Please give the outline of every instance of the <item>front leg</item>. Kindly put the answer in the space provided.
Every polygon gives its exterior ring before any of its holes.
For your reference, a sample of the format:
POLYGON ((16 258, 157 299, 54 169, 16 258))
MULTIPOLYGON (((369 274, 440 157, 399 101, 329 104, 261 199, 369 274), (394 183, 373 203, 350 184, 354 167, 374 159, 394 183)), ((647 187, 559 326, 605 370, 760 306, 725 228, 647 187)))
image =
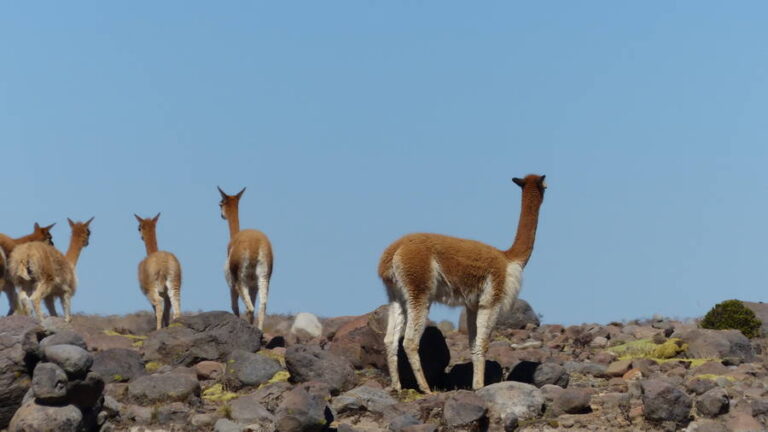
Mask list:
POLYGON ((488 348, 490 335, 495 324, 500 310, 500 306, 492 306, 488 307, 481 307, 477 313, 477 334, 474 343, 470 348, 472 354, 473 368, 473 390, 481 389, 484 385, 485 381, 485 353, 488 348))

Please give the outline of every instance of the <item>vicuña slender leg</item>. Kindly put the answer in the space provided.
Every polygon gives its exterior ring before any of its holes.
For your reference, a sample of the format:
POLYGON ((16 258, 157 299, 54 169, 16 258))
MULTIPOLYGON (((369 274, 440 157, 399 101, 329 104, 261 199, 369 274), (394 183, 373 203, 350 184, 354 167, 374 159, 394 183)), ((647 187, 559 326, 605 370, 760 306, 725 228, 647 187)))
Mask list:
POLYGON ((468 346, 471 351, 474 345, 477 333, 477 309, 475 308, 466 307, 466 321, 468 337, 468 346))
POLYGON ((499 306, 494 306, 490 307, 480 307, 477 313, 477 334, 474 343, 470 348, 473 362, 473 389, 478 390, 484 386, 485 378, 485 352, 487 351, 490 335, 499 312, 499 306))
POLYGON ((5 281, 0 278, 0 285, 5 293, 6 293, 9 304, 9 309, 8 316, 12 315, 16 312, 19 307, 19 298, 16 290, 14 286, 9 281, 5 281))
POLYGON ((269 289, 269 276, 268 278, 266 267, 261 265, 257 267, 258 287, 258 304, 259 308, 258 313, 258 329, 262 332, 266 313, 267 301, 269 289))
POLYGON ((42 299, 40 294, 45 291, 43 283, 39 283, 36 288, 34 292, 29 297, 30 301, 31 301, 38 319, 38 320, 42 321, 44 317, 41 306, 42 299))
POLYGON ((247 320, 250 324, 253 324, 254 314, 254 307, 250 295, 249 289, 245 283, 241 282, 238 287, 238 290, 241 296, 246 308, 246 312, 247 320))
POLYGON ((159 288, 160 287, 156 287, 154 293, 151 294, 150 301, 152 304, 155 312, 156 318, 156 329, 162 329, 164 306, 164 301, 161 295, 158 294, 159 288))
POLYGON ((55 307, 54 301, 54 297, 50 296, 43 299, 45 305, 47 310, 48 310, 50 316, 54 317, 58 316, 55 307))
POLYGON ((173 281, 168 288, 172 311, 171 318, 174 320, 180 317, 181 308, 180 307, 180 287, 173 281))
POLYGON ((65 320, 67 323, 71 322, 71 295, 67 294, 66 294, 61 297, 61 302, 65 320))
POLYGON ((386 351, 388 366, 391 379, 391 385, 393 389, 398 391, 402 389, 398 368, 398 356, 399 340, 403 333, 405 321, 405 317, 402 305, 397 300, 390 303, 388 318, 387 328, 384 340, 386 351))
POLYGON ((232 311, 234 315, 239 317, 240 316, 239 311, 239 295, 237 289, 234 287, 230 287, 231 303, 231 305, 232 311))
POLYGON ((425 377, 421 364, 419 352, 418 353, 421 337, 425 329, 429 306, 426 300, 418 299, 412 299, 406 304, 407 317, 403 347, 413 371, 420 390, 426 394, 430 394, 431 391, 425 377))

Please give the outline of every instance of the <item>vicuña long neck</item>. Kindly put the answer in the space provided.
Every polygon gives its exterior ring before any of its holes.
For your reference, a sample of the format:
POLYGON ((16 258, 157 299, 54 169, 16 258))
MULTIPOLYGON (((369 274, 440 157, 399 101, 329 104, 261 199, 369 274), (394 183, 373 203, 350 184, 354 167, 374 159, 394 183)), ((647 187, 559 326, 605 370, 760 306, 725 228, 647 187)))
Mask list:
POLYGON ((151 254, 158 251, 158 248, 156 234, 155 232, 149 232, 144 234, 144 241, 147 255, 151 254))
POLYGON ((71 264, 73 268, 75 267, 79 258, 83 245, 82 241, 72 236, 69 246, 65 255, 65 257, 70 264, 71 264))
POLYGON ((15 244, 20 244, 27 243, 33 241, 34 241, 39 238, 37 237, 36 237, 34 233, 25 236, 14 239, 15 244))
POLYGON ((517 231, 513 245, 505 253, 508 259, 515 261, 521 262, 524 268, 530 258, 533 249, 538 221, 539 210, 543 200, 543 196, 536 186, 528 186, 523 189, 522 197, 521 212, 517 231))
POLYGON ((227 219, 229 227, 230 235, 230 240, 238 233, 240 229, 239 218, 239 212, 237 208, 235 208, 231 215, 227 215, 227 219))

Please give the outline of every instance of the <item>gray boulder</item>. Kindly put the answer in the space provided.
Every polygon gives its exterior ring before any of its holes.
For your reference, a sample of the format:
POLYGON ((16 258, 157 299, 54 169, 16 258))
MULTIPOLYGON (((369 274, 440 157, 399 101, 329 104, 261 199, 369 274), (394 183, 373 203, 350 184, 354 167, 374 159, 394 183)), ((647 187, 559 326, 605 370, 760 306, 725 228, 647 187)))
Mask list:
POLYGON ((503 422, 511 413, 520 421, 539 417, 542 413, 544 402, 544 398, 540 390, 533 385, 517 382, 508 381, 490 385, 474 392, 485 401, 488 407, 490 416, 503 422))
POLYGON ((0 429, 7 427, 14 414, 21 405, 24 396, 30 388, 32 372, 41 355, 39 349, 38 342, 44 335, 44 331, 34 318, 25 316, 0 317, 0 429))
POLYGON ((14 415, 8 428, 8 432, 76 432, 80 431, 83 425, 83 416, 80 410, 73 405, 55 406, 40 405, 31 400, 22 405, 14 415))
POLYGON ((700 396, 696 402, 697 411, 703 416, 708 417, 715 417, 728 412, 730 404, 730 400, 725 390, 721 388, 713 388, 700 396))
POLYGON ((199 382, 194 374, 170 372, 139 377, 130 383, 128 387, 128 394, 131 399, 137 403, 145 405, 159 402, 186 401, 194 396, 199 396, 200 392, 199 382))
POLYGON ((591 412, 590 401, 591 403, 591 394, 585 389, 578 388, 576 389, 565 389, 557 393, 554 397, 552 406, 554 414, 582 414, 591 412))
POLYGON ((230 418, 234 421, 241 424, 247 424, 256 423, 262 426, 274 425, 275 421, 274 415, 268 411, 265 407, 258 402, 257 398, 252 395, 246 395, 233 400, 229 403, 230 411, 230 418))
POLYGON ((53 404, 61 402, 66 399, 68 384, 69 384, 66 373, 60 367, 55 364, 46 362, 42 362, 37 364, 34 370, 32 382, 32 391, 35 398, 38 403, 47 404, 53 404))
POLYGON ((86 410, 95 406, 100 402, 105 387, 105 383, 102 377, 99 373, 90 371, 84 379, 70 380, 67 391, 67 398, 68 402, 77 406, 82 409, 86 410))
POLYGON ((398 402, 385 390, 366 386, 359 386, 340 395, 333 399, 332 406, 336 413, 340 414, 351 411, 363 410, 376 413, 382 413, 387 408, 398 402))
POLYGON ((114 348, 97 352, 93 354, 93 361, 92 370, 97 372, 103 377, 106 382, 125 382, 146 374, 144 363, 139 353, 134 350, 122 348, 114 348))
POLYGON ((570 376, 564 367, 556 363, 550 362, 546 362, 539 365, 535 370, 533 377, 533 384, 538 387, 541 387, 547 384, 551 384, 566 388, 568 385, 570 380, 570 376))
POLYGON ((241 350, 235 350, 230 354, 226 363, 226 374, 229 379, 230 385, 234 388, 239 388, 245 386, 257 386, 267 382, 279 371, 282 370, 280 363, 276 360, 257 353, 252 353, 241 350))
POLYGON ((276 412, 277 422, 277 430, 281 432, 318 432, 326 429, 333 419, 329 408, 325 400, 321 397, 310 393, 300 387, 296 387, 285 395, 276 412))
POLYGON ((483 423, 486 421, 486 414, 487 410, 484 400, 473 392, 464 390, 460 390, 449 396, 443 407, 442 419, 445 424, 450 430, 482 430, 483 423))
POLYGON ((70 378, 75 377, 79 378, 84 377, 94 361, 92 357, 86 350, 78 346, 72 345, 53 345, 45 348, 44 353, 45 358, 50 362, 54 363, 61 367, 67 374, 70 378))
POLYGON ((762 322, 760 332, 762 337, 768 336, 768 303, 758 302, 751 302, 741 301, 745 306, 754 312, 756 317, 762 322))
POLYGON ((356 369, 362 369, 368 367, 373 367, 377 369, 387 369, 386 350, 383 340, 388 318, 388 306, 384 305, 367 314, 347 320, 334 331, 329 350, 334 353, 348 359, 356 369))
POLYGON ((40 341, 40 348, 43 349, 49 346, 58 345, 75 345, 87 351, 87 347, 85 341, 80 335, 70 330, 61 330, 45 338, 40 341))
POLYGON ((245 321, 227 312, 215 311, 183 316, 173 322, 170 326, 151 333, 145 341, 142 348, 145 361, 158 361, 166 364, 190 366, 204 360, 224 361, 231 352, 238 349, 254 352, 260 348, 261 333, 245 321))
POLYGON ((299 345, 290 346, 286 351, 285 358, 287 368, 291 375, 291 381, 297 383, 312 381, 319 381, 329 384, 332 394, 336 395, 353 387, 356 381, 355 373, 349 361, 328 351, 324 351, 317 345, 299 345))
POLYGON ((692 400, 683 391, 672 385, 664 381, 658 380, 649 380, 641 382, 642 398, 644 406, 644 415, 647 420, 655 422, 661 422, 670 421, 680 424, 687 423, 690 417, 690 413, 692 406, 692 400))
POLYGON ((699 329, 691 329, 676 332, 671 336, 681 338, 684 343, 688 344, 687 352, 690 357, 699 358, 712 358, 736 360, 740 362, 750 362, 754 360, 755 356, 753 348, 749 340, 739 330, 721 330, 699 329))

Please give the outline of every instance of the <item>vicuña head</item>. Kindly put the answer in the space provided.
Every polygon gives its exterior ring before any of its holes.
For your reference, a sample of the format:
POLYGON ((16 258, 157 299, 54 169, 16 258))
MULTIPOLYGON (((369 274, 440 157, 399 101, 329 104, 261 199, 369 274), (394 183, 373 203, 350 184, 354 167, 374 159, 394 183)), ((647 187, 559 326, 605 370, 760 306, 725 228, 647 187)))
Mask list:
POLYGON ((433 302, 466 307, 469 342, 473 364, 473 389, 480 389, 484 384, 485 356, 491 331, 500 312, 514 303, 520 290, 522 271, 531 255, 537 226, 539 210, 546 189, 545 176, 529 175, 523 178, 513 178, 514 183, 522 188, 521 214, 514 243, 509 249, 503 250, 475 241, 429 233, 409 234, 392 243, 382 254, 379 265, 379 274, 386 288, 390 303, 388 324, 385 341, 389 369, 393 387, 399 390, 401 386, 398 370, 397 355, 400 336, 404 336, 403 347, 421 391, 430 392, 429 384, 424 376, 418 351, 420 339, 424 330, 430 306, 433 302))
POLYGON ((242 196, 246 189, 245 186, 241 191, 234 195, 228 195, 219 187, 217 187, 218 191, 219 191, 221 196, 221 200, 219 204, 221 212, 221 218, 227 220, 234 216, 238 216, 238 210, 239 202, 242 196))
POLYGON ((55 226, 55 223, 45 227, 40 226, 36 221, 33 228, 33 233, 27 236, 17 239, 15 243, 20 244, 33 241, 38 241, 46 243, 50 245, 54 245, 52 234, 50 233, 51 229, 55 226))

